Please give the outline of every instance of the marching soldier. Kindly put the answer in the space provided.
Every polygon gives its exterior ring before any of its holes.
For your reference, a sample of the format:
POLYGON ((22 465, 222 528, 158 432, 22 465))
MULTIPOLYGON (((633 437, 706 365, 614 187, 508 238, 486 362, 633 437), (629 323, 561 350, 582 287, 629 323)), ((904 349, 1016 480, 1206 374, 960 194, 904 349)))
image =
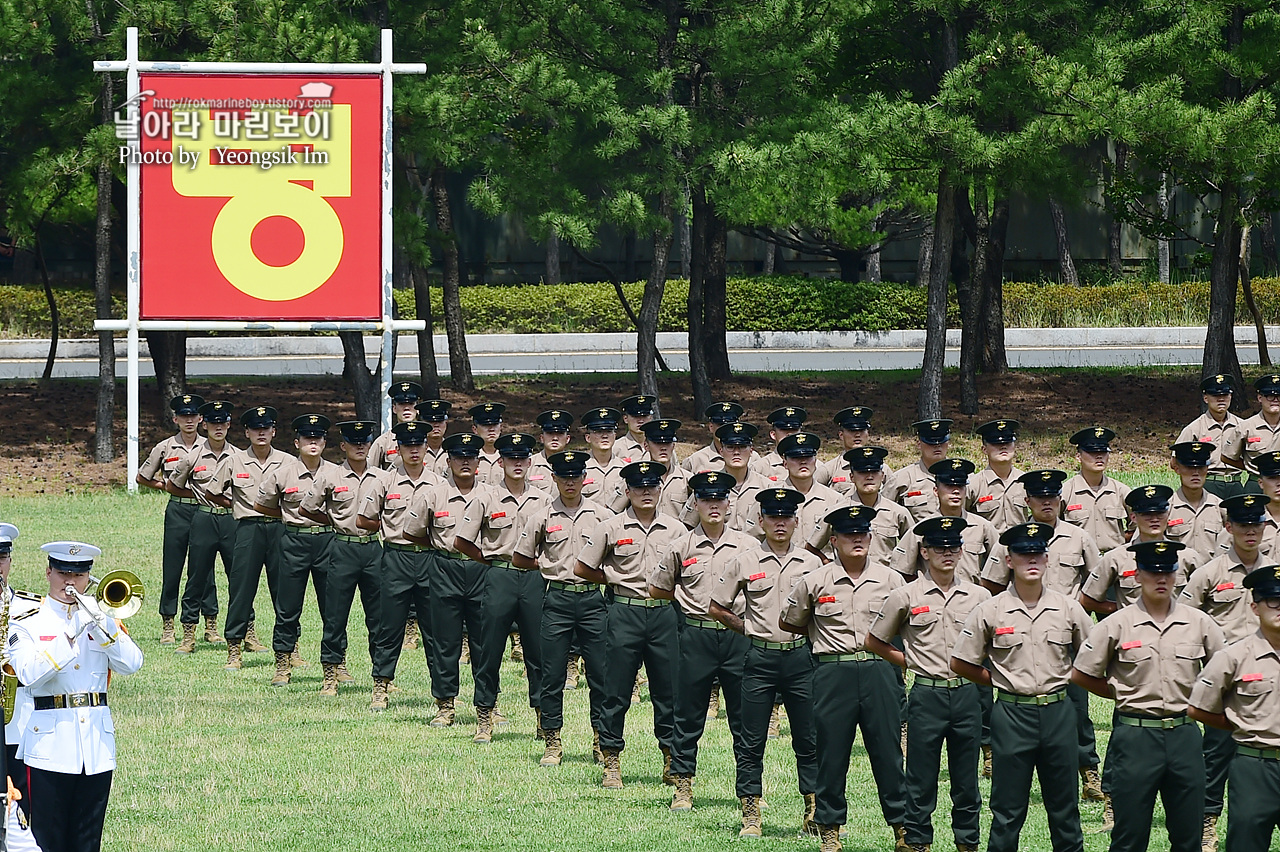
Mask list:
POLYGON ((952 805, 951 822, 957 850, 975 852, 979 844, 981 799, 977 771, 982 731, 982 713, 978 686, 952 674, 949 658, 961 625, 972 611, 992 595, 979 585, 959 580, 955 571, 963 546, 962 533, 967 523, 963 518, 934 517, 915 526, 926 568, 916 580, 892 590, 866 638, 867 649, 915 675, 908 699, 905 768, 906 812, 904 838, 910 852, 928 852, 933 841, 932 816, 937 807, 940 760, 944 741, 948 755, 952 805), (901 635, 904 651, 896 650, 889 642, 901 635))
POLYGON ((476 405, 469 409, 468 413, 472 420, 472 432, 483 440, 483 447, 478 458, 476 478, 479 483, 486 485, 495 485, 503 479, 501 457, 496 448, 496 440, 502 434, 503 418, 506 408, 505 404, 489 402, 476 405))
POLYGON ((329 570, 325 585, 326 605, 321 611, 323 629, 321 651, 323 678, 320 695, 336 697, 340 683, 355 681, 346 670, 347 627, 355 594, 359 589, 368 635, 368 651, 374 669, 386 665, 381 643, 382 549, 377 533, 359 527, 358 517, 365 500, 387 475, 367 463, 367 454, 375 436, 376 424, 368 421, 347 421, 337 424, 341 437, 339 446, 346 458, 341 465, 324 465, 318 472, 299 509, 300 514, 314 522, 332 527, 334 534, 329 550, 329 570))
POLYGON ((613 455, 624 464, 645 460, 643 426, 654 418, 656 399, 648 395, 636 395, 623 400, 619 405, 622 413, 622 419, 627 428, 627 432, 615 441, 612 447, 613 455))
POLYGON ((887 496, 907 509, 917 523, 938 514, 939 505, 930 468, 948 457, 950 448, 950 429, 953 421, 947 419, 913 422, 912 428, 917 434, 916 446, 919 454, 917 461, 896 471, 891 482, 886 488, 887 496))
MULTIPOLYGON (((599 741, 606 681, 606 608, 597 586, 575 575, 578 556, 598 526, 613 514, 597 503, 582 497, 582 481, 585 477, 587 453, 565 450, 548 457, 558 497, 537 507, 525 521, 511 562, 522 570, 539 570, 546 584, 540 629, 543 671, 557 673, 568 665, 572 648, 578 648, 585 659, 595 759, 603 764, 599 741)), ((545 738, 542 766, 559 766, 563 757, 563 682, 550 674, 542 679, 538 701, 545 738)))
MULTIPOLYGON (((165 513, 162 558, 162 586, 159 598, 159 610, 162 620, 161 645, 176 644, 174 619, 177 614, 183 566, 188 554, 192 524, 199 504, 194 497, 170 494, 165 513)), ((183 394, 173 398, 169 404, 178 433, 156 445, 141 466, 136 476, 137 484, 164 492, 166 480, 178 462, 198 452, 204 443, 198 432, 202 419, 198 409, 205 403, 199 395, 183 394)), ((204 591, 207 600, 209 593, 207 587, 204 591)))
MULTIPOLYGON (((664 514, 679 520, 687 526, 693 513, 685 514, 685 507, 690 498, 687 472, 678 466, 674 457, 674 450, 681 422, 677 420, 649 420, 641 426, 641 432, 644 437, 642 451, 645 458, 659 463, 667 467, 662 479, 659 510, 664 514)), ((615 513, 625 510, 627 503, 626 487, 619 470, 615 470, 608 475, 604 493, 611 495, 607 500, 601 500, 615 513)))
MULTIPOLYGON (((829 487, 816 483, 814 473, 818 465, 817 453, 822 441, 816 434, 801 432, 784 438, 777 444, 777 451, 783 460, 782 469, 785 475, 779 479, 775 487, 789 488, 797 491, 806 497, 798 513, 798 524, 795 537, 798 546, 806 542, 817 533, 827 514, 848 500, 829 487)), ((758 503, 745 518, 746 528, 758 536, 763 536, 764 532, 758 522, 758 503)))
MULTIPOLYGON (((15 692, 11 720, 5 725, 6 771, 13 785, 20 793, 19 806, 29 821, 30 816, 26 768, 18 754, 19 744, 33 709, 33 703, 30 692, 25 686, 19 685, 15 692)), ((0 523, 0 583, 7 602, 10 623, 39 608, 43 600, 42 596, 15 589, 8 583, 12 565, 12 546, 19 536, 19 529, 14 524, 0 523)), ((11 626, 10 637, 14 633, 11 626)))
POLYGON ((761 543, 732 557, 713 592, 709 613, 714 619, 751 640, 745 659, 741 693, 743 750, 736 768, 736 791, 742 807, 741 837, 762 837, 761 801, 764 754, 776 696, 781 697, 791 723, 792 746, 796 757, 799 790, 805 800, 801 833, 818 834, 814 818, 818 768, 813 712, 813 661, 804 636, 797 637, 780 626, 787 599, 803 576, 820 567, 820 561, 793 540, 798 526, 798 510, 805 497, 794 489, 774 488, 758 491, 759 523, 765 534, 761 543), (740 594, 745 599, 745 614, 739 618, 732 610, 740 594))
POLYGON ((756 506, 755 495, 761 490, 775 485, 767 476, 757 471, 752 464, 752 458, 756 455, 752 445, 758 431, 754 425, 742 422, 736 422, 720 427, 715 433, 723 454, 724 471, 734 478, 735 483, 729 494, 730 503, 729 526, 738 531, 753 533, 757 530, 753 519, 756 506))
MULTIPOLYGON (((1254 462, 1259 472, 1258 483, 1263 496, 1267 498, 1262 516, 1262 525, 1259 550, 1263 558, 1269 560, 1276 547, 1277 536, 1280 532, 1280 450, 1258 455, 1254 462)), ((1233 536, 1224 529, 1217 537, 1214 555, 1221 556, 1229 550, 1233 543, 1233 536)))
MULTIPOLYGON (((679 631, 679 667, 675 714, 675 732, 671 768, 676 787, 670 807, 674 812, 692 809, 692 783, 695 775, 699 742, 705 730, 708 703, 715 683, 724 684, 729 726, 735 755, 740 762, 744 756, 741 726, 741 688, 744 658, 749 646, 747 639, 710 616, 712 590, 731 558, 758 545, 753 537, 728 527, 729 491, 735 483, 731 475, 709 470, 689 478, 699 522, 673 546, 648 576, 649 592, 652 598, 675 601, 682 619, 679 631)), ((735 598, 733 610, 740 618, 744 612, 740 600, 735 598)))
POLYGON ((442 446, 446 434, 452 403, 438 398, 419 402, 415 407, 418 419, 427 423, 430 427, 424 447, 424 465, 438 476, 444 476, 448 471, 448 455, 442 446))
POLYGON ((1071 435, 1070 442, 1077 447, 1077 458, 1080 464, 1080 473, 1070 479, 1063 487, 1064 506, 1062 515, 1064 519, 1081 527, 1091 534, 1103 555, 1127 542, 1130 535, 1125 499, 1130 490, 1128 486, 1106 475, 1111 449, 1110 445, 1117 433, 1105 427, 1090 427, 1071 435))
POLYGON ((1087 638, 1090 622, 1081 604, 1043 586, 1051 528, 1034 522, 1014 526, 1000 537, 1007 549, 1013 580, 1008 589, 971 611, 952 651, 951 670, 975 683, 998 689, 990 725, 993 765, 990 807, 993 819, 987 849, 991 852, 1016 852, 1028 808, 1033 770, 1038 775, 1054 850, 1061 852, 1083 852, 1083 840, 1076 794, 1075 770, 1078 766, 1078 745, 1073 707, 1065 698, 1075 653, 1087 638))
POLYGON ((1200 386, 1207 411, 1182 430, 1177 439, 1178 444, 1193 442, 1208 444, 1213 448, 1204 488, 1221 500, 1241 492, 1239 470, 1222 459, 1222 449, 1237 440, 1242 420, 1229 411, 1234 391, 1233 380, 1229 375, 1220 374, 1203 379, 1200 386))
MULTIPOLYGON (((910 532, 913 522, 910 514, 904 507, 885 498, 882 492, 885 476, 887 449, 880 447, 861 447, 844 452, 843 458, 852 480, 853 488, 849 493, 853 500, 852 505, 862 505, 874 509, 876 513, 871 522, 871 540, 868 558, 875 563, 889 566, 893 552, 901 538, 910 532)), ((831 558, 824 551, 830 539, 830 524, 821 523, 808 542, 808 548, 826 562, 831 558)))
POLYGON ((415 421, 418 416, 416 405, 423 395, 423 388, 417 383, 408 381, 394 382, 386 392, 391 400, 391 417, 393 428, 386 431, 375 440, 368 453, 368 462, 378 468, 389 469, 393 467, 397 459, 398 447, 394 429, 396 423, 415 421))
POLYGON ((681 467, 690 474, 723 469, 724 461, 718 440, 715 436, 718 429, 722 426, 738 422, 744 414, 744 409, 740 404, 733 402, 719 402, 707 407, 704 412, 711 438, 710 443, 695 452, 681 462, 681 467))
POLYGON ((1171 447, 1172 455, 1170 466, 1180 478, 1180 486, 1171 499, 1166 534, 1170 540, 1178 541, 1199 554, 1203 562, 1214 556, 1218 537, 1223 532, 1223 512, 1219 499, 1205 489, 1205 479, 1214 447, 1210 444, 1201 442, 1178 443, 1171 447))
POLYGON ((894 832, 897 851, 906 849, 903 758, 898 741, 902 687, 897 679, 895 667, 866 649, 866 634, 892 591, 905 583, 899 574, 868 559, 874 510, 859 504, 834 510, 823 519, 832 530, 837 560, 802 576, 789 596, 779 624, 782 628, 808 637, 816 665, 813 674, 814 711, 818 760, 815 815, 822 852, 840 852, 839 830, 847 821, 846 784, 852 748, 859 726, 870 761, 884 819, 894 832))
POLYGON ((665 758, 664 781, 670 779, 671 748, 674 741, 674 691, 677 662, 677 615, 669 600, 650 597, 648 577, 686 530, 678 520, 659 511, 660 485, 666 468, 658 462, 633 462, 622 469, 631 506, 599 525, 587 539, 574 570, 578 577, 607 587, 606 680, 600 740, 604 759, 603 788, 621 789, 620 755, 623 750, 625 718, 641 662, 647 671, 654 716, 654 732, 665 758))
POLYGON ((762 457, 758 470, 773 482, 786 481, 786 472, 782 457, 777 448, 784 439, 801 432, 808 416, 805 409, 795 406, 785 406, 770 413, 766 418, 771 427, 769 434, 775 449, 762 457))
POLYGON ((102 554, 98 547, 77 542, 54 542, 41 546, 48 558, 49 593, 38 608, 11 621, 10 661, 19 679, 29 689, 34 705, 21 740, 29 776, 29 808, 33 836, 43 852, 98 852, 100 845, 116 759, 114 729, 107 694, 109 672, 127 676, 142 668, 142 652, 115 620, 105 615, 94 600, 84 597, 94 559, 102 554), (68 586, 80 594, 82 604, 68 592, 68 586))
POLYGON ((585 440, 588 446, 588 458, 583 484, 582 497, 597 500, 603 505, 608 496, 605 486, 605 481, 611 472, 622 468, 625 464, 614 450, 617 426, 621 418, 620 411, 610 408, 595 408, 587 412, 582 419, 585 440))
MULTIPOLYGON (((964 511, 965 496, 969 477, 976 469, 973 463, 963 459, 945 459, 929 467, 929 474, 934 480, 933 488, 939 516, 964 519, 962 552, 954 570, 958 579, 965 582, 978 582, 984 565, 994 548, 998 546, 999 534, 991 522, 971 512, 964 511)), ((913 529, 903 536, 890 558, 890 566, 908 579, 914 578, 924 568, 924 558, 921 553, 919 536, 913 529)))
MULTIPOLYGON (((874 413, 872 409, 860 406, 842 409, 832 418, 838 428, 838 434, 841 444, 841 454, 820 464, 815 475, 816 482, 828 486, 842 494, 852 494, 855 487, 843 454, 852 450, 868 446, 870 442, 870 419, 874 413)), ((884 470, 886 477, 891 475, 892 471, 886 466, 884 470)))
POLYGON ((554 472, 548 460, 550 456, 568 449, 571 438, 571 431, 575 418, 569 411, 554 409, 541 413, 535 420, 541 428, 541 449, 533 455, 527 480, 531 485, 544 491, 553 497, 557 494, 557 489, 553 481, 554 472))
POLYGON ((1016 467, 1013 461, 1020 422, 1010 419, 998 419, 979 426, 974 430, 982 439, 982 450, 988 461, 987 467, 969 480, 966 498, 966 508, 992 523, 999 533, 1010 527, 1026 521, 1028 516, 1025 495, 1017 481, 1025 472, 1016 467))
POLYGON ((1258 413, 1240 423, 1237 431, 1221 445, 1221 458, 1227 464, 1236 468, 1243 468, 1247 473, 1244 489, 1247 493, 1260 493, 1258 482, 1258 471, 1254 461, 1259 455, 1280 450, 1280 374, 1262 376, 1254 382, 1259 409, 1258 413))

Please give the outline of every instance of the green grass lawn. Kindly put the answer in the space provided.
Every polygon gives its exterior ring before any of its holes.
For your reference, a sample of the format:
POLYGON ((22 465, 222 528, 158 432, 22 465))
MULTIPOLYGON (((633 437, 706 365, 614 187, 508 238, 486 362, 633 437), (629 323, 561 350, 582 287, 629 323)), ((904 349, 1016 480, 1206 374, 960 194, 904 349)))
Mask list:
MULTIPOLYGON (((389 713, 369 714, 369 664, 359 604, 352 614, 349 664, 358 681, 332 700, 318 697, 320 620, 312 599, 304 613, 302 653, 311 662, 287 688, 270 688, 271 654, 253 654, 239 674, 222 671, 226 650, 201 643, 196 654, 184 657, 158 645, 162 495, 116 495, 0 498, 0 520, 16 523, 23 532, 14 552, 14 585, 47 592, 40 543, 60 539, 88 540, 105 550, 94 574, 125 567, 142 577, 150 599, 128 625, 147 657, 139 674, 113 680, 111 698, 120 754, 103 847, 114 852, 178 850, 351 850, 714 850, 736 843, 739 820, 729 735, 723 718, 710 724, 703 745, 692 813, 671 814, 647 699, 628 715, 628 747, 623 756, 624 791, 606 792, 599 787, 600 771, 591 761, 586 689, 567 693, 564 765, 544 770, 520 667, 505 663, 501 707, 511 720, 488 747, 473 745, 470 674, 464 674, 458 725, 449 730, 427 727, 433 708, 423 653, 403 656, 389 713)), ((785 721, 782 739, 770 744, 766 755, 764 839, 752 849, 817 849, 816 839, 797 839, 801 804, 785 721)), ((880 816, 869 766, 859 745, 849 774, 849 850, 890 850, 892 837, 880 816)), ((1023 833, 1024 849, 1050 849, 1038 788, 1033 790, 1031 814, 1023 833)), ((1107 849, 1108 835, 1098 834, 1101 805, 1081 805, 1087 850, 1107 849)), ((949 800, 943 777, 935 850, 950 849, 949 800)), ((264 581, 257 603, 260 636, 269 642, 271 608, 264 581)), ((1095 698, 1092 710, 1102 746, 1109 733, 1110 704, 1095 698)), ((1130 482, 1165 481, 1166 469, 1122 477, 1130 482)), ((1167 846, 1158 810, 1153 847, 1167 846)), ((225 577, 219 570, 219 600, 226 607, 225 577)))

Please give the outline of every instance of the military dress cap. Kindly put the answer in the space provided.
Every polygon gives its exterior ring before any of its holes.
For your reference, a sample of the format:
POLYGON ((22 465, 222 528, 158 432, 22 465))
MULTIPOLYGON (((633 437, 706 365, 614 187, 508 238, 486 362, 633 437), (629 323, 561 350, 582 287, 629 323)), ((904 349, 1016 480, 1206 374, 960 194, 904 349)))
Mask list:
POLYGON ((19 536, 19 530, 15 525, 8 523, 0 523, 0 556, 10 555, 12 550, 13 542, 17 540, 19 536))
POLYGON ((777 452, 784 457, 811 457, 816 455, 821 444, 821 439, 815 434, 801 432, 782 439, 777 446, 777 452))
POLYGON ((615 430, 622 417, 621 412, 615 408, 602 407, 592 409, 583 415, 582 422, 584 429, 597 431, 604 430, 615 430))
POLYGON ((707 500, 717 500, 726 498, 731 490, 737 483, 736 478, 724 471, 704 471, 689 478, 688 485, 696 498, 707 500))
POLYGON ((474 458, 479 456, 484 446, 483 439, 472 433, 461 433, 447 436, 442 443, 442 447, 449 456, 460 458, 474 458))
POLYGON ((1204 393, 1215 395, 1222 395, 1234 392, 1234 382, 1232 376, 1225 374, 1217 374, 1203 379, 1200 385, 1200 389, 1204 393))
POLYGON ((554 476, 565 478, 574 478, 584 476, 589 454, 579 451, 562 451, 549 456, 547 460, 552 470, 554 476))
POLYGON ((667 419, 648 421, 640 427, 645 436, 647 441, 657 443, 673 443, 677 441, 677 433, 682 424, 680 420, 667 419))
POLYGON ((74 541, 58 541, 44 544, 40 547, 48 556, 50 567, 63 572, 72 573, 81 573, 90 571, 94 561, 102 552, 99 548, 93 545, 74 541))
POLYGON ((975 434, 980 435, 984 443, 993 444, 1011 443, 1016 439, 1020 425, 1019 421, 1011 419, 997 419, 976 427, 975 434))
POLYGON ((783 517, 796 516, 799 506, 805 502, 805 496, 797 490, 784 488, 761 489, 754 497, 760 505, 761 514, 766 516, 783 517))
POLYGON ((870 420, 874 413, 872 409, 862 406, 855 406, 840 410, 833 418, 833 422, 842 428, 851 431, 863 431, 870 429, 870 420))
POLYGON ((536 440, 530 435, 522 433, 511 433, 500 436, 495 442, 495 448, 501 456, 508 458, 521 459, 530 457, 534 452, 536 445, 536 440))
POLYGON ((1028 496, 1037 497, 1043 497, 1060 496, 1063 484, 1069 477, 1066 472, 1054 469, 1041 469, 1028 472, 1019 477, 1016 481, 1022 484, 1028 496))
POLYGON ((826 515, 824 519, 831 527, 832 532, 836 534, 864 534, 870 532, 872 522, 878 511, 866 505, 854 505, 839 508, 826 515))
POLYGON ((1280 565, 1271 564, 1256 569, 1247 574, 1243 580, 1244 587, 1251 590, 1253 599, 1257 601, 1280 598, 1280 565))
POLYGON ((575 419, 571 413, 565 410, 553 409, 537 415, 536 422, 541 428, 543 432, 554 433, 568 432, 575 419))
POLYGON ((807 419, 807 410, 796 406, 786 406, 777 409, 770 413, 766 419, 773 427, 785 430, 800 429, 807 419))
POLYGON ((1177 567, 1179 552, 1187 546, 1181 543, 1165 540, 1138 542, 1128 545, 1127 549, 1134 554, 1135 562, 1138 569, 1156 573, 1173 573, 1177 567))
POLYGON ((842 457, 852 471, 865 472, 872 472, 881 470, 889 452, 886 448, 875 446, 865 446, 851 449, 845 452, 842 457))
POLYGON ((1267 513, 1266 508, 1270 501, 1269 497, 1259 494, 1243 494, 1221 500, 1222 509, 1227 513, 1227 519, 1233 523, 1246 524, 1259 524, 1263 522, 1267 513))
POLYGON ((724 446, 749 446, 758 433, 758 428, 749 423, 739 422, 734 422, 719 427, 715 433, 715 438, 724 446))
POLYGON ((1280 451, 1272 451, 1260 455, 1254 458, 1254 463, 1260 477, 1265 477, 1280 476, 1280 451))
POLYGON ((423 389, 420 384, 409 381, 393 382, 387 392, 388 396, 394 401, 403 403, 416 402, 422 397, 423 389))
POLYGON ((1013 526, 1000 535, 999 542, 1007 548, 1010 553, 1031 554, 1047 552, 1050 541, 1054 534, 1053 528, 1046 524, 1037 522, 1029 522, 1013 526))
POLYGON ((623 400, 618 407, 628 415, 640 417, 645 416, 652 416, 654 409, 654 405, 656 398, 650 395, 634 395, 623 400))
POLYGON ((1169 502, 1174 493, 1172 488, 1164 485, 1154 484, 1133 488, 1124 500, 1125 504, 1136 513, 1145 514, 1161 513, 1169 510, 1169 502))
POLYGON ((188 415, 197 414, 204 403, 204 399, 198 395, 192 394, 183 394, 173 397, 170 401, 169 406, 175 414, 184 415, 188 415))
POLYGON ((371 421, 344 421, 337 425, 343 441, 352 444, 360 444, 373 442, 378 425, 371 421))
POLYGON ((424 445, 431 428, 421 421, 409 421, 393 424, 392 431, 398 444, 409 445, 424 445))
POLYGON ((703 413, 708 422, 720 425, 735 422, 743 416, 745 409, 740 404, 733 402, 719 402, 707 407, 703 413))
POLYGON ((329 419, 323 415, 311 414, 306 414, 294 418, 292 422, 292 428, 298 435, 306 437, 322 437, 326 435, 331 423, 329 419))
POLYGON ((914 422, 911 426, 921 441, 927 444, 939 444, 948 442, 953 421, 949 419, 934 419, 914 422))
POLYGON ((1259 377, 1254 383, 1255 390, 1260 394, 1271 395, 1280 395, 1280 375, 1274 374, 1270 374, 1259 377))
POLYGON ((968 477, 976 471, 976 466, 967 459, 945 459, 934 464, 929 467, 929 473, 934 477, 936 481, 946 485, 961 486, 967 484, 968 477))
POLYGON ((451 402, 440 399, 432 399, 418 402, 415 407, 421 420, 428 422, 442 422, 448 419, 452 406, 451 402))
POLYGON ((244 427, 254 429, 275 427, 278 417, 276 409, 270 406, 258 406, 247 410, 240 417, 240 422, 244 427))
POLYGON ((1214 448, 1212 444, 1206 442, 1190 441, 1171 445, 1171 451, 1176 461, 1186 467, 1206 467, 1210 465, 1212 453, 1214 448))
POLYGON ((962 535, 963 530, 970 524, 962 517, 934 516, 918 523, 913 529, 914 533, 919 536, 926 546, 939 547, 958 547, 963 544, 962 535))
POLYGON ((660 486, 663 478, 667 471, 667 466, 657 461, 642 461, 630 463, 621 469, 620 474, 628 488, 648 488, 660 486))
POLYGON ((1094 453, 1110 452, 1110 442, 1115 439, 1116 433, 1111 429, 1099 426, 1095 426, 1080 430, 1071 436, 1070 443, 1078 447, 1079 451, 1094 453))
POLYGON ((198 411, 207 423, 224 423, 230 421, 233 408, 230 403, 223 401, 210 401, 201 405, 198 411))
POLYGON ((468 413, 474 423, 480 425, 495 425, 501 422, 506 409, 505 404, 488 402, 475 405, 469 409, 468 413))

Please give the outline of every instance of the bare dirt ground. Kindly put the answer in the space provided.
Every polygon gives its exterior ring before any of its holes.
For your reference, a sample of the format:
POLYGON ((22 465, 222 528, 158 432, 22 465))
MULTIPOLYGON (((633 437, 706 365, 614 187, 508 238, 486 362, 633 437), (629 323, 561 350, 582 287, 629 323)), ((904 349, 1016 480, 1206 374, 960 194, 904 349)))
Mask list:
MULTIPOLYGON (((1074 456, 1067 439, 1075 430, 1096 424, 1107 425, 1119 433, 1112 464, 1118 470, 1165 465, 1167 448, 1183 425, 1199 415, 1198 368, 1143 371, 1027 371, 980 378, 980 415, 958 415, 959 377, 949 373, 944 384, 944 410, 954 419, 955 454, 976 457, 977 439, 966 438, 977 424, 999 417, 1014 417, 1024 424, 1019 447, 1019 466, 1074 466, 1074 456)), ((0 382, 0 491, 7 495, 86 493, 124 486, 124 383, 118 386, 116 414, 117 460, 110 464, 93 464, 90 453, 96 402, 96 382, 60 379, 44 385, 36 382, 0 382)), ((866 373, 855 376, 745 376, 717 385, 716 398, 740 401, 747 409, 747 420, 761 425, 767 412, 791 403, 809 412, 809 428, 828 441, 836 438, 832 415, 845 406, 859 404, 874 408, 873 437, 891 450, 890 463, 895 467, 912 460, 917 379, 866 373)), ((577 412, 600 405, 610 405, 635 392, 633 377, 595 376, 485 377, 475 393, 462 395, 445 386, 442 394, 460 412, 481 400, 506 403, 508 428, 533 432, 536 414, 554 406, 577 412)), ((356 416, 351 394, 340 378, 309 378, 292 380, 195 380, 189 389, 209 399, 226 399, 239 411, 258 404, 275 405, 282 417, 278 447, 291 450, 287 422, 297 414, 319 412, 338 421, 356 416)), ((693 412, 686 374, 661 376, 663 415, 684 420, 682 454, 706 443, 706 429, 693 412)), ((171 424, 161 421, 155 383, 142 384, 140 457, 173 430, 171 424)), ((451 431, 468 428, 464 417, 456 420, 451 431)), ((326 455, 337 458, 336 441, 326 455)))

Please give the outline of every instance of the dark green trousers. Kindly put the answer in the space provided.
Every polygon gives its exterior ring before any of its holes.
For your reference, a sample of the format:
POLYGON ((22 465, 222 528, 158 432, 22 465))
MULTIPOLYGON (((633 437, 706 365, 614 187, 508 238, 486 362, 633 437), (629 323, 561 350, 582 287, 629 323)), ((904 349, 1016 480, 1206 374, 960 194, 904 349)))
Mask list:
POLYGON ((933 842, 932 816, 937 807, 940 765, 943 744, 947 750, 952 803, 951 820, 955 842, 977 846, 980 839, 979 821, 982 801, 978 783, 978 761, 980 752, 981 724, 980 688, 970 682, 951 689, 929 686, 916 682, 909 693, 907 708, 908 737, 905 770, 906 816, 905 824, 906 840, 909 844, 929 845, 933 842))
POLYGON ((1149 846, 1155 800, 1158 793, 1163 805, 1171 852, 1200 852, 1205 779, 1199 727, 1193 723, 1186 723, 1168 730, 1117 725, 1109 740, 1108 763, 1112 765, 1112 803, 1116 820, 1111 837, 1110 852, 1146 852, 1149 846))
POLYGON ((1237 754, 1232 761, 1230 771, 1231 804, 1224 852, 1262 852, 1271 848, 1271 840, 1275 829, 1280 823, 1280 761, 1237 754))
POLYGON ((359 543, 334 540, 330 543, 328 576, 325 585, 326 602, 322 610, 323 628, 321 650, 321 662, 325 664, 337 664, 345 661, 348 644, 347 627, 356 591, 359 590, 368 634, 368 648, 370 659, 375 670, 381 660, 379 638, 382 620, 382 580, 381 569, 383 550, 376 536, 371 536, 359 543))
POLYGON ((1078 768, 1083 769, 1096 767, 1101 763, 1096 747, 1096 735, 1089 714, 1089 692, 1074 684, 1067 684, 1067 694, 1075 713, 1078 753, 1078 768))
MULTIPOLYGON (((1220 500, 1245 493, 1244 489, 1240 483, 1238 475, 1236 480, 1231 482, 1225 481, 1206 479, 1204 486, 1204 490, 1218 497, 1220 500)), ((1258 489, 1260 493, 1260 486, 1258 489)))
MULTIPOLYGON (((158 603, 159 615, 170 619, 178 614, 179 594, 184 566, 187 562, 191 543, 191 534, 193 522, 198 512, 198 505, 191 503, 183 503, 171 498, 167 504, 164 515, 162 555, 162 580, 158 603)), ((207 584, 203 591, 203 598, 207 610, 212 588, 213 614, 217 614, 216 587, 207 584)))
POLYGON ((1020 833, 1028 813, 1033 771, 1038 776, 1054 852, 1083 852, 1083 838, 1078 809, 1078 744, 1074 706, 1066 699, 1047 705, 1023 705, 997 700, 992 712, 992 744, 993 762, 990 807, 992 819, 987 852, 1018 852, 1020 833))
MULTIPOLYGON (((1243 483, 1243 485, 1237 493, 1250 494, 1261 494, 1262 490, 1260 486, 1258 476, 1254 474, 1248 474, 1243 483)), ((1206 483, 1206 490, 1208 490, 1208 483, 1206 483)))
POLYGON ((1204 813, 1218 815, 1222 814, 1227 783, 1236 752, 1236 743, 1231 733, 1220 729, 1206 726, 1203 735, 1203 754, 1206 782, 1204 813))
POLYGON ((846 785, 851 755, 858 728, 862 729, 863 741, 875 781, 883 817, 888 825, 904 824, 906 816, 905 781, 900 741, 899 692, 894 666, 883 659, 865 661, 817 662, 813 675, 814 710, 818 764, 816 795, 816 822, 826 825, 844 825, 847 821, 846 785))
POLYGON ((546 583, 539 571, 492 566, 487 568, 487 588, 484 609, 483 657, 475 682, 475 705, 483 707, 496 706, 499 690, 501 664, 505 656, 507 636, 514 621, 521 636, 530 708, 538 708, 541 691, 542 664, 541 637, 542 612, 546 583))
POLYGON ((313 583, 322 621, 327 607, 326 583, 329 566, 329 550, 334 534, 330 531, 314 534, 296 532, 286 525, 281 537, 276 602, 276 619, 272 645, 275 653, 289 653, 300 639, 300 622, 308 579, 313 583))
MULTIPOLYGON (((219 611, 214 567, 215 557, 221 556, 224 573, 230 578, 233 562, 237 523, 229 511, 217 515, 197 506, 197 511, 192 521, 188 557, 188 577, 182 594, 180 622, 184 624, 196 624, 201 616, 216 617, 219 611)), ((252 607, 249 620, 254 620, 252 607)))
POLYGON ((688 624, 681 614, 678 636, 680 662, 675 705, 675 738, 672 750, 672 774, 695 776, 699 742, 705 730, 707 711, 713 683, 718 681, 721 685, 736 762, 740 766, 745 758, 741 724, 741 697, 745 657, 749 642, 746 637, 726 628, 720 629, 688 624))
POLYGON ((229 585, 229 601, 225 635, 228 641, 243 641, 254 612, 254 605, 261 577, 265 569, 269 592, 274 606, 277 591, 279 543, 283 530, 279 521, 265 522, 257 518, 245 518, 237 521, 236 539, 229 585))
MULTIPOLYGON (((426 643, 432 659, 432 693, 436 699, 456 698, 460 690, 460 659, 464 627, 469 639, 470 659, 474 682, 479 684, 481 667, 486 653, 484 610, 488 581, 489 566, 435 550, 428 566, 431 588, 430 609, 420 605, 417 609, 420 629, 424 637, 430 635, 430 641, 426 643)), ((505 647, 505 634, 499 645, 499 651, 505 647)))
POLYGON ((669 749, 674 746, 674 705, 678 663, 677 608, 670 604, 648 607, 634 606, 608 600, 607 607, 605 647, 607 660, 600 741, 602 749, 622 752, 625 747, 624 731, 626 714, 631 706, 631 696, 640 665, 644 663, 649 679, 648 686, 654 714, 654 734, 660 745, 669 749))
POLYGON ((547 674, 542 679, 539 703, 544 730, 560 730, 563 726, 563 706, 564 680, 555 674, 565 671, 572 647, 581 649, 589 692, 590 718, 592 729, 600 730, 603 717, 603 700, 606 689, 607 656, 605 651, 606 621, 606 606, 598 586, 591 585, 580 591, 568 591, 548 587, 543 602, 540 636, 543 669, 547 674))
POLYGON ((803 794, 816 793, 818 769, 814 720, 813 676, 814 663, 808 644, 789 650, 770 650, 751 645, 746 653, 742 690, 742 717, 743 757, 736 766, 736 796, 762 796, 762 776, 769 721, 776 697, 780 697, 788 715, 793 750, 796 756, 799 791, 803 794))
POLYGON ((378 644, 379 653, 373 667, 373 676, 394 679, 402 648, 407 613, 411 603, 415 605, 420 619, 421 635, 434 695, 438 677, 433 662, 433 638, 429 622, 423 623, 422 614, 430 613, 432 595, 429 577, 429 567, 435 556, 433 552, 425 550, 418 552, 387 547, 382 554, 381 617, 378 644))

